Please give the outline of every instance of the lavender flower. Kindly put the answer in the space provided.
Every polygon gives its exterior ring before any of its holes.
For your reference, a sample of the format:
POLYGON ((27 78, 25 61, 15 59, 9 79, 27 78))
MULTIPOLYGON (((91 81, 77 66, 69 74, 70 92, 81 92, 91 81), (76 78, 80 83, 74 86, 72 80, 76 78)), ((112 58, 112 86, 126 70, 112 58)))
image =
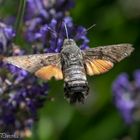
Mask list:
MULTIPOLYGON (((27 30, 26 34, 26 38, 28 38, 28 41, 31 42, 39 42, 44 45, 43 46, 45 52, 52 52, 55 48, 55 52, 60 52, 63 42, 66 37, 66 32, 64 27, 64 23, 63 23, 58 20, 54 19, 53 18, 50 22, 50 23, 42 25, 37 31, 34 31, 34 27, 29 27, 27 30), (32 29, 29 31, 30 28, 33 28, 33 31, 32 29), (61 25, 59 24, 61 23, 61 25)), ((85 28, 81 26, 75 26, 73 22, 71 17, 64 17, 63 20, 67 26, 69 38, 72 38, 77 42, 81 49, 85 49, 88 48, 88 44, 89 40, 86 36, 86 32, 87 33, 85 28)), ((38 21, 39 23, 39 20, 38 21)))
POLYGON ((114 82, 112 87, 114 103, 124 119, 124 121, 128 124, 130 124, 134 122, 134 121, 138 121, 138 119, 140 115, 138 112, 140 105, 139 101, 140 97, 140 70, 138 70, 134 72, 134 81, 129 81, 128 76, 126 73, 120 74, 114 82))
POLYGON ((29 41, 32 42, 34 41, 34 37, 32 40, 32 35, 33 35, 39 31, 41 26, 44 26, 42 25, 50 23, 53 18, 57 20, 59 20, 59 22, 63 22, 62 21, 69 9, 70 8, 71 8, 73 4, 72 0, 27 0, 27 3, 25 17, 25 23, 27 27, 25 31, 25 34, 27 34, 27 38, 25 38, 29 41), (29 40, 28 39, 29 36, 29 40))
POLYGON ((27 0, 27 4, 25 18, 27 20, 29 20, 35 17, 38 17, 43 18, 49 21, 49 19, 56 18, 60 18, 64 17, 64 16, 68 10, 74 6, 74 2, 71 0, 27 0))
MULTIPOLYGON (((35 39, 38 40, 43 43, 44 51, 45 52, 60 52, 61 48, 63 44, 63 42, 66 37, 66 33, 65 28, 63 23, 60 28, 59 25, 59 21, 55 20, 57 19, 52 19, 50 23, 48 24, 46 24, 40 28, 39 32, 35 33, 35 39)), ((68 31, 69 35, 69 38, 72 38, 77 42, 81 49, 84 49, 88 47, 88 45, 87 45, 89 41, 87 37, 86 36, 86 29, 81 26, 75 27, 73 23, 71 18, 70 17, 66 17, 65 16, 64 21, 67 26, 68 31)))
MULTIPOLYGON (((38 2, 39 2, 42 8, 40 8, 37 10, 34 9, 36 8, 30 8, 30 13, 28 13, 28 9, 26 15, 30 15, 31 12, 34 16, 31 16, 31 18, 27 20, 25 20, 26 27, 25 32, 25 36, 27 40, 31 43, 36 42, 41 42, 39 43, 43 44, 44 50, 46 52, 53 52, 51 51, 55 50, 55 52, 60 52, 63 41, 66 37, 66 35, 64 25, 64 21, 67 26, 68 30, 69 38, 72 38, 80 45, 81 49, 84 49, 88 47, 88 45, 87 45, 89 41, 87 37, 86 38, 86 33, 87 33, 85 28, 81 26, 75 26, 70 16, 65 16, 66 13, 68 9, 72 7, 73 3, 72 1, 68 0, 58 0, 50 2, 52 0, 48 1, 39 0, 38 2), (41 11, 44 11, 49 15, 47 16, 41 16, 40 14, 36 14, 34 13, 38 11, 38 13, 41 13, 41 11)), ((34 0, 29 0, 27 6, 27 8, 31 6, 38 8, 34 5, 37 3, 31 4, 33 1, 34 0)))
POLYGON ((9 26, 7 26, 1 22, 0 23, 0 53, 1 55, 5 53, 7 49, 7 48, 11 42, 12 40, 15 35, 15 33, 13 29, 9 26))
MULTIPOLYGON (((23 136, 27 136, 31 135, 31 131, 30 130, 33 123, 36 120, 37 116, 37 109, 41 107, 47 96, 48 90, 48 85, 44 83, 40 84, 38 82, 37 78, 33 77, 25 71, 18 68, 12 65, 8 65, 1 62, 0 81, 0 132, 7 132, 12 134, 16 133, 18 135, 23 136), (8 74, 7 68, 12 72, 8 74)), ((26 52, 22 50, 21 51, 19 47, 12 44, 11 43, 12 38, 14 35, 12 28, 9 27, 2 23, 1 22, 0 31, 1 39, 0 37, 1 47, 1 54, 6 55, 21 55, 25 53, 26 52)))

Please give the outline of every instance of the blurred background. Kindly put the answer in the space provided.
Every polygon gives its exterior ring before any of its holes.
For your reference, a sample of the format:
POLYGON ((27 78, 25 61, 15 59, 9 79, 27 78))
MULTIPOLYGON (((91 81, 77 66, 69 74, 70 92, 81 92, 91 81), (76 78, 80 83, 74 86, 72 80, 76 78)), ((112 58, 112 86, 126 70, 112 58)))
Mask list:
MULTIPOLYGON (((114 104, 112 90, 112 86, 113 82, 117 77, 120 73, 125 72, 130 76, 130 80, 133 80, 133 72, 140 68, 140 4, 139 0, 85 0, 75 0, 75 5, 70 12, 75 24, 84 26, 86 28, 90 27, 93 23, 97 25, 95 27, 88 31, 88 36, 90 40, 89 47, 96 47, 102 45, 107 45, 123 43, 130 43, 134 45, 135 51, 131 56, 117 64, 116 64, 114 68, 107 73, 99 76, 89 77, 88 78, 90 88, 90 92, 85 104, 77 105, 71 105, 64 99, 63 86, 63 81, 58 81, 52 80, 48 82, 50 88, 48 98, 43 107, 38 111, 39 119, 34 125, 32 129, 33 134, 31 138, 27 138, 27 140, 132 140, 136 139, 138 140, 140 139, 139 135, 138 137, 133 136, 138 134, 139 128, 135 127, 136 126, 126 124, 114 104), (49 98, 53 99, 50 102, 49 98)), ((9 11, 14 9, 10 7, 9 11)), ((0 10, 4 10, 2 7, 0 10)), ((9 4, 12 5, 10 1, 9 4)))

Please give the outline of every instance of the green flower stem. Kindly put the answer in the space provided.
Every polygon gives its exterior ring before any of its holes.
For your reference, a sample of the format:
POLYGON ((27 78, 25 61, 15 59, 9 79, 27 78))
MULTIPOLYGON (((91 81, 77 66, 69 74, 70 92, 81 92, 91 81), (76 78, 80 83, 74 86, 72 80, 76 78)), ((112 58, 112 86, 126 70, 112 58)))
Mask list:
POLYGON ((19 35, 20 37, 20 33, 23 21, 24 13, 25 12, 26 0, 20 0, 19 5, 17 16, 17 21, 16 19, 15 27, 16 33, 15 42, 17 42, 18 38, 19 35))

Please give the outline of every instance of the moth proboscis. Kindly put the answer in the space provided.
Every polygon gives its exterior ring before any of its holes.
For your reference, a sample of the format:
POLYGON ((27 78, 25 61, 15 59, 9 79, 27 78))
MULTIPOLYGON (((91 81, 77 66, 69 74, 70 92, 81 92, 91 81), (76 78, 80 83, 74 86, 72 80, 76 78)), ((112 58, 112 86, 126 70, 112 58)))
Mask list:
POLYGON ((98 75, 104 73, 108 71, 113 67, 115 63, 119 62, 123 59, 127 57, 132 53, 134 49, 131 44, 122 44, 114 45, 102 46, 94 48, 89 48, 85 50, 80 50, 80 48, 78 47, 73 39, 65 39, 60 53, 56 53, 36 54, 31 55, 17 56, 6 57, 2 60, 5 62, 16 66, 27 71, 35 74, 36 76, 45 80, 49 80, 53 77, 54 77, 58 80, 64 79, 64 90, 65 96, 69 101, 71 103, 81 102, 83 103, 88 94, 89 90, 88 83, 86 75, 87 74, 91 76, 98 75))

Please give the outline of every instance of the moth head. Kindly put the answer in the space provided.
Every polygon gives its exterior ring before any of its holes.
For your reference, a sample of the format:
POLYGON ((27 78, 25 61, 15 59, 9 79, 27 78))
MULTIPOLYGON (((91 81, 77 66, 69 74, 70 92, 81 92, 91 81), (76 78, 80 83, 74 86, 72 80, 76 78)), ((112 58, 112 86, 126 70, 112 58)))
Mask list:
POLYGON ((63 44, 62 48, 65 48, 71 46, 76 46, 76 44, 74 40, 72 39, 65 39, 63 44))

